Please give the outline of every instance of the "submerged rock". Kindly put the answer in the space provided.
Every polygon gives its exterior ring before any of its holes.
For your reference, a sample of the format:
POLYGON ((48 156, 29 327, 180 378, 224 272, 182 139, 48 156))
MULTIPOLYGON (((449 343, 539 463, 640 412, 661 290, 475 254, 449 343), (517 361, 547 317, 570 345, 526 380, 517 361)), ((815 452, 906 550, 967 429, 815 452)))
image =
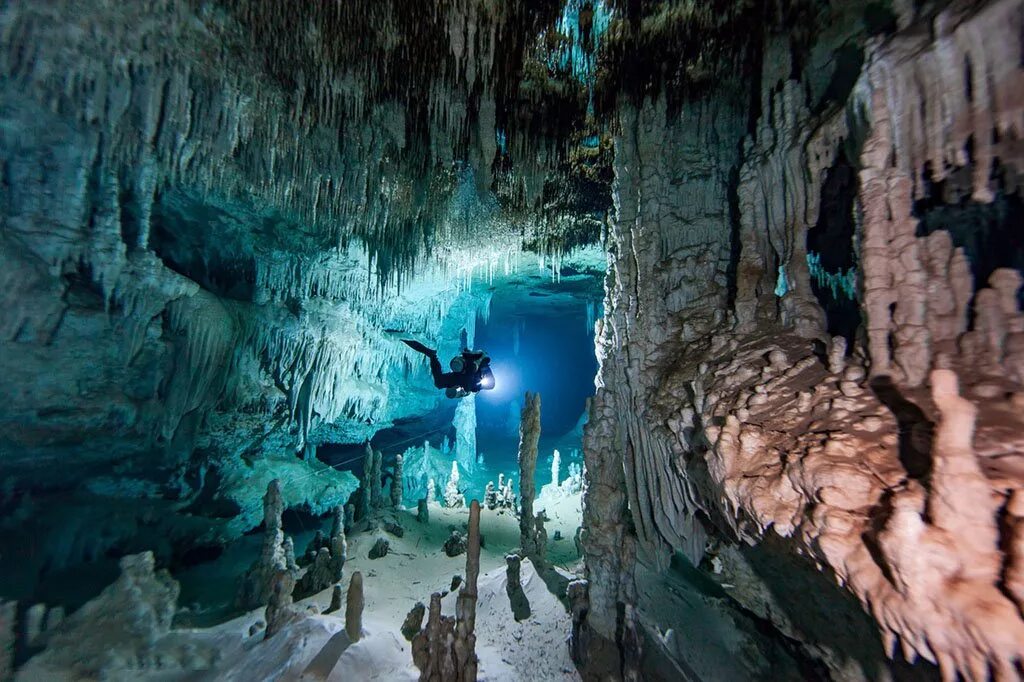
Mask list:
POLYGON ((378 537, 375 541, 370 550, 368 555, 370 559, 377 559, 382 558, 388 554, 390 547, 390 543, 386 538, 378 537))
POLYGON ((117 580, 48 633, 46 648, 27 663, 19 672, 18 679, 27 680, 61 678, 68 675, 81 679, 109 678, 155 671, 171 660, 185 667, 199 667, 209 662, 214 652, 197 649, 187 656, 184 652, 175 653, 163 642, 170 632, 179 592, 179 585, 165 570, 155 571, 153 554, 147 553, 123 557, 120 562, 121 573, 117 580))
POLYGON ((450 557, 455 557, 465 552, 467 547, 467 539, 465 535, 458 531, 453 530, 443 546, 445 554, 450 557))

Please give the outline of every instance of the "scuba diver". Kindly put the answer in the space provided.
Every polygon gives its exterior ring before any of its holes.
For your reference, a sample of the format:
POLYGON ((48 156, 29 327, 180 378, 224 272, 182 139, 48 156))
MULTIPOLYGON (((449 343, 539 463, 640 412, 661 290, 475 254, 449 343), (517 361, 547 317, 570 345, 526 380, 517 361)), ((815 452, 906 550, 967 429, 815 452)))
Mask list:
POLYGON ((448 398, 461 398, 480 391, 493 389, 495 385, 494 375, 490 367, 490 358, 482 351, 473 351, 465 349, 450 361, 451 372, 444 372, 438 359, 436 351, 414 340, 402 339, 403 343, 428 357, 435 387, 445 389, 448 398))

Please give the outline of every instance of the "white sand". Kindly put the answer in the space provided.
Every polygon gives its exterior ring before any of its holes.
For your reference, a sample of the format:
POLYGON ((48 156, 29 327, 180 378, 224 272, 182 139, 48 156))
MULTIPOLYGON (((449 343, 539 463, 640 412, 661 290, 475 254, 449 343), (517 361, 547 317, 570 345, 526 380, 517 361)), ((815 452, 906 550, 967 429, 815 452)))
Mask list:
MULTIPOLYGON (((428 605, 431 592, 449 590, 453 575, 465 575, 465 554, 452 558, 445 555, 442 546, 451 529, 464 529, 469 510, 431 507, 429 524, 417 523, 414 512, 402 511, 398 515, 406 531, 401 539, 380 530, 352 535, 349 539, 349 557, 342 586, 346 591, 351 574, 360 570, 364 579, 364 638, 350 646, 343 632, 344 607, 334 614, 304 616, 265 642, 262 631, 249 638, 248 627, 264 615, 258 610, 210 630, 176 631, 171 637, 219 650, 219 661, 209 670, 184 676, 162 674, 161 679, 276 680, 416 680, 419 672, 412 663, 411 646, 399 632, 406 615, 418 600, 428 605), (392 552, 379 560, 368 559, 369 550, 378 535, 389 539, 392 552), (330 661, 338 651, 344 651, 332 667, 330 661)), ((552 591, 561 591, 572 575, 564 570, 548 577, 550 588, 527 560, 522 564, 522 584, 531 608, 531 616, 519 624, 514 620, 506 591, 504 555, 519 546, 518 520, 513 515, 484 510, 481 516, 481 530, 486 544, 482 550, 477 613, 477 646, 481 680, 579 680, 565 642, 571 623, 565 608, 552 591)), ((549 561, 567 567, 578 562, 573 537, 580 522, 580 495, 539 500, 536 508, 545 510, 551 520, 547 525, 549 561), (564 540, 554 542, 554 530, 561 530, 564 540)), ((299 610, 314 603, 322 610, 330 603, 330 589, 297 603, 299 610)), ((442 600, 444 613, 454 615, 456 593, 451 593, 442 600)))

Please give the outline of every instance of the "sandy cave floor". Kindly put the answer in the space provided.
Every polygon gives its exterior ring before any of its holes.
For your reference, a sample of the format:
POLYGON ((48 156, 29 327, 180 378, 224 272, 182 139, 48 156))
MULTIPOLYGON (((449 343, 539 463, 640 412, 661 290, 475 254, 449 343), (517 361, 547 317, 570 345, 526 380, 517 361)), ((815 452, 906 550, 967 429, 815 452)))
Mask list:
MULTIPOLYGON (((250 637, 249 627, 265 618, 262 608, 208 629, 177 629, 171 636, 180 639, 182 647, 195 646, 197 641, 217 651, 217 662, 207 671, 185 675, 163 674, 153 679, 224 680, 417 680, 409 643, 400 634, 401 623, 418 600, 428 604, 431 592, 450 590, 453 575, 465 575, 465 554, 449 558, 441 548, 453 529, 465 530, 469 509, 447 509, 432 505, 429 524, 418 523, 414 511, 385 512, 396 514, 405 530, 401 539, 381 529, 351 534, 342 587, 344 592, 353 573, 360 570, 364 579, 364 639, 350 647, 344 631, 344 607, 331 614, 313 614, 308 607, 326 611, 331 599, 331 588, 296 603, 304 616, 267 641, 261 631, 250 637), (371 561, 367 553, 379 535, 390 541, 390 552, 385 557, 371 561)), ((560 598, 578 560, 573 537, 580 523, 581 495, 539 497, 534 508, 547 511, 548 558, 554 569, 542 578, 527 559, 522 565, 522 583, 531 607, 531 616, 520 623, 514 620, 507 595, 504 556, 519 546, 518 520, 514 515, 483 509, 481 517, 482 548, 477 613, 477 653, 481 661, 480 680, 579 680, 565 641, 572 622, 560 598), (559 530, 563 539, 554 541, 555 532, 559 530)), ((444 613, 454 615, 456 592, 442 599, 444 613)))

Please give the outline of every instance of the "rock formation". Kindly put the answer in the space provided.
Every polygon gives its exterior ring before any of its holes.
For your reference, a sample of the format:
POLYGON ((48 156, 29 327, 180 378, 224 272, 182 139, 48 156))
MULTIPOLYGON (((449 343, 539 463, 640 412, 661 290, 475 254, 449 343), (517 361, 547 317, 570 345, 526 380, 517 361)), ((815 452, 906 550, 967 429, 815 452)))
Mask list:
POLYGON ((390 543, 385 537, 377 537, 374 542, 369 551, 368 556, 371 559, 379 559, 385 557, 388 553, 390 549, 390 543))
POLYGON ((506 589, 514 619, 518 621, 524 620, 530 616, 530 605, 521 583, 521 559, 518 555, 510 554, 505 557, 507 566, 506 575, 506 589))
POLYGON ((342 603, 342 590, 341 585, 335 584, 332 591, 331 601, 327 610, 323 613, 334 613, 340 610, 342 603))
POLYGON ((307 548, 306 555, 310 564, 296 585, 296 594, 299 598, 314 594, 328 588, 333 584, 341 581, 348 550, 344 528, 345 520, 345 509, 339 505, 334 511, 329 539, 324 537, 319 530, 311 545, 307 548))
POLYGON ((391 479, 390 498, 391 507, 398 509, 402 508, 403 498, 403 456, 397 454, 391 479))
POLYGON ((465 552, 467 548, 467 537, 462 533, 457 530, 453 530, 445 541, 443 547, 445 554, 450 557, 455 557, 465 552))
POLYGON ((373 459, 369 482, 370 498, 370 504, 372 509, 377 510, 382 509, 385 504, 385 499, 382 481, 382 470, 383 452, 374 449, 373 459))
POLYGON ((360 520, 368 519, 372 509, 372 495, 371 491, 372 487, 374 465, 376 456, 372 447, 368 441, 365 445, 365 453, 363 461, 363 476, 360 483, 358 502, 359 505, 354 516, 360 520))
POLYGON ((296 617, 296 611, 293 607, 293 593, 296 586, 295 575, 290 570, 279 570, 272 579, 271 591, 265 611, 266 628, 264 637, 268 639, 277 633, 296 617))
POLYGON ((343 513, 342 508, 338 506, 330 539, 317 546, 316 540, 307 552, 314 550, 312 561, 296 585, 296 594, 301 597, 309 596, 325 589, 342 579, 344 565, 347 559, 347 543, 343 527, 343 513))
POLYGON ((457 680, 469 682, 477 678, 478 662, 475 651, 475 628, 477 589, 477 581, 479 574, 480 534, 479 528, 480 504, 474 499, 470 506, 470 512, 466 566, 466 577, 458 596, 455 617, 441 615, 441 593, 434 593, 431 597, 426 626, 412 638, 413 659, 420 671, 420 679, 424 682, 442 682, 448 680, 457 680))
POLYGON ((537 561, 543 562, 544 540, 539 537, 537 531, 543 528, 542 523, 534 514, 533 505, 535 494, 535 473, 540 433, 540 395, 527 393, 521 415, 518 457, 520 472, 521 495, 520 500, 520 536, 523 555, 537 561))
MULTIPOLYGON (((921 656, 938 664, 946 678, 1007 675, 1022 652, 999 633, 1018 632, 1006 577, 992 567, 1013 565, 1012 494, 1019 484, 991 459, 1005 438, 997 432, 1017 391, 1012 327, 1019 324, 1019 272, 990 265, 975 289, 971 275, 992 260, 976 242, 993 227, 936 228, 921 213, 963 199, 981 205, 1017 191, 1020 150, 1007 150, 1004 133, 1021 110, 1022 76, 1011 32, 1021 25, 1012 3, 995 1, 964 12, 952 7, 929 13, 905 3, 884 37, 865 39, 838 4, 828 11, 834 30, 817 32, 800 58, 791 53, 786 29, 768 29, 759 45, 753 106, 718 95, 655 98, 618 109, 623 131, 615 136, 615 198, 605 316, 598 324, 601 369, 585 435, 586 480, 583 533, 588 581, 575 586, 582 658, 617 650, 616 661, 591 661, 598 670, 629 668, 624 642, 636 639, 622 615, 643 609, 636 591, 636 552, 663 566, 673 550, 699 564, 708 540, 741 546, 716 557, 731 596, 769 621, 837 675, 856 640, 856 676, 921 656), (825 262, 809 252, 817 231, 834 229, 828 182, 845 168, 851 232, 826 255, 848 257, 854 274, 828 295, 849 295, 867 334, 835 336, 843 321, 816 291, 808 270, 825 262), (827 621, 825 604, 780 610, 765 594, 794 603, 818 569, 823 585, 832 577, 870 613, 886 651, 853 625, 827 621), (834 67, 832 80, 814 76, 842 33, 864 47, 847 68, 834 67), (766 566, 790 566, 787 580, 766 566), (981 603, 995 620, 979 620, 981 603), (936 605, 923 594, 944 595, 936 605)), ((743 15, 725 13, 704 25, 704 39, 743 15)), ((694 14, 676 25, 695 27, 707 19, 694 14)))
POLYGON ((555 449, 552 454, 551 475, 551 480, 549 484, 554 488, 559 487, 560 475, 560 465, 561 457, 559 451, 555 449))
POLYGON ((402 635, 407 641, 412 642, 413 638, 421 631, 422 627, 423 618, 426 612, 426 606, 421 602, 417 602, 407 615, 401 628, 402 635))
POLYGON ((124 557, 120 560, 121 575, 98 596, 70 615, 48 635, 46 649, 19 671, 19 680, 52 679, 57 676, 70 674, 80 679, 95 679, 116 676, 136 676, 155 671, 175 657, 162 641, 170 631, 179 591, 178 585, 166 571, 154 571, 154 557, 149 553, 124 557))
POLYGON ((362 636, 362 615, 364 606, 363 581, 361 572, 355 571, 351 577, 346 599, 345 630, 350 642, 358 642, 362 636))
POLYGON ((290 538, 286 538, 282 530, 281 517, 284 508, 279 482, 275 479, 269 483, 263 499, 264 517, 263 541, 260 556, 253 564, 242 579, 236 599, 236 605, 244 609, 252 609, 266 605, 281 579, 279 573, 288 572, 295 580, 297 569, 290 538))
POLYGON ((450 475, 446 485, 443 498, 445 507, 452 508, 458 508, 465 506, 465 498, 459 487, 460 475, 457 461, 453 461, 450 475))
POLYGON ((344 507, 343 526, 343 530, 345 534, 350 533, 354 525, 355 507, 351 504, 346 504, 344 507))

